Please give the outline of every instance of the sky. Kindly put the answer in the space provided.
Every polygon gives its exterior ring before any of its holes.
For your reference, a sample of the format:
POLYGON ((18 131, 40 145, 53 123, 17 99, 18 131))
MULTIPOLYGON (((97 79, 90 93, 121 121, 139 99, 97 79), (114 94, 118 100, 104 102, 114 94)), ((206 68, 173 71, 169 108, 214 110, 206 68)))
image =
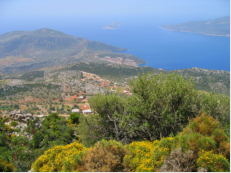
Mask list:
POLYGON ((154 18, 164 22, 159 24, 173 24, 179 22, 185 22, 195 20, 205 20, 228 16, 230 13, 230 0, 0 0, 0 22, 2 26, 0 28, 0 34, 16 30, 27 30, 45 27, 51 27, 68 21, 72 22, 74 21, 79 22, 83 25, 93 21, 96 23, 109 24, 114 21, 121 22, 120 19, 127 19, 130 23, 143 22, 150 22, 150 19, 154 18))
POLYGON ((43 17, 48 16, 79 16, 86 15, 90 16, 97 15, 132 15, 137 14, 144 15, 161 14, 196 15, 212 15, 217 14, 222 16, 229 14, 230 6, 229 0, 0 0, 0 17, 33 17, 38 16, 43 17))

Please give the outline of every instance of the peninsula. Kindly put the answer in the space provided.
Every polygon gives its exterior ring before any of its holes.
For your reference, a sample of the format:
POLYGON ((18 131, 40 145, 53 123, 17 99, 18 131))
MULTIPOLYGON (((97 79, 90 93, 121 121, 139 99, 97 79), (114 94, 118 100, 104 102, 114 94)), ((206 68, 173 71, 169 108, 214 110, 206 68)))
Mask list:
POLYGON ((207 35, 220 36, 225 36, 229 37, 230 35, 230 16, 226 16, 226 17, 219 18, 211 20, 197 21, 192 21, 184 23, 177 24, 171 25, 165 25, 159 27, 166 30, 175 31, 186 32, 203 34, 207 35))
MULTIPOLYGON (((38 30, 32 31, 16 31, 10 32, 0 35, 0 72, 10 72, 8 73, 17 72, 23 72, 33 70, 37 70, 43 68, 54 67, 58 67, 66 65, 71 63, 82 62, 98 62, 113 63, 130 65, 134 66, 145 63, 147 62, 135 56, 127 54, 119 53, 117 51, 124 51, 129 50, 124 48, 116 47, 99 42, 95 41, 91 41, 80 37, 76 37, 54 30, 46 28, 43 28, 38 30)), ((118 26, 120 23, 113 23, 113 25, 118 26)))

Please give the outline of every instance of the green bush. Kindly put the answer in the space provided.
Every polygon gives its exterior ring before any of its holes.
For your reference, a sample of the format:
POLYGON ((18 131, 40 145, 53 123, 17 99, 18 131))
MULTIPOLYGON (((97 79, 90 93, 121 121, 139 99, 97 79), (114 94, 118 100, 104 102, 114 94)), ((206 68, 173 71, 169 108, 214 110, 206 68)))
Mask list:
POLYGON ((12 164, 5 160, 0 159, 0 171, 3 172, 14 172, 15 170, 15 168, 12 164))
POLYGON ((11 121, 10 126, 14 127, 18 125, 19 124, 15 121, 11 121))
POLYGON ((74 123, 79 124, 80 113, 71 113, 70 116, 71 123, 76 124, 74 123))

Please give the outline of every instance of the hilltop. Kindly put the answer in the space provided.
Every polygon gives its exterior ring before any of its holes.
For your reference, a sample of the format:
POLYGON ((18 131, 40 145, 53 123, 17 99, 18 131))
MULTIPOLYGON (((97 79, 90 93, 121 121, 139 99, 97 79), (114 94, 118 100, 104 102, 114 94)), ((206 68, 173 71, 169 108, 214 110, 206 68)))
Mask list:
POLYGON ((165 25, 159 27, 166 30, 175 31, 187 32, 196 33, 209 35, 220 36, 230 36, 230 16, 226 16, 226 17, 219 18, 211 20, 197 21, 192 21, 184 23, 169 25, 165 25))
POLYGON ((116 47, 99 42, 93 41, 88 40, 80 37, 76 37, 51 29, 44 28, 39 30, 31 31, 15 31, 7 33, 0 35, 0 71, 4 73, 14 73, 23 72, 27 71, 34 70, 46 67, 63 66, 71 63, 78 62, 104 62, 109 63, 114 62, 122 64, 135 65, 145 63, 145 61, 139 58, 132 55, 124 54, 120 53, 116 53, 113 51, 125 51, 128 49, 116 47))

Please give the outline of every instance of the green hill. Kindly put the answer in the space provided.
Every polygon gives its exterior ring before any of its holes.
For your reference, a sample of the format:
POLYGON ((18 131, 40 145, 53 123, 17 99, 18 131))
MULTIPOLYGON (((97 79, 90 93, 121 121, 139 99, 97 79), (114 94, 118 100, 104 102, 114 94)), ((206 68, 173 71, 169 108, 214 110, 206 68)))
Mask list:
POLYGON ((192 80, 195 81, 195 86, 200 90, 204 90, 209 92, 213 92, 212 91, 220 94, 230 95, 230 72, 222 70, 221 71, 217 70, 210 70, 198 68, 191 68, 189 69, 173 70, 168 72, 176 72, 180 74, 184 77, 186 78, 189 76, 191 76, 192 80))

